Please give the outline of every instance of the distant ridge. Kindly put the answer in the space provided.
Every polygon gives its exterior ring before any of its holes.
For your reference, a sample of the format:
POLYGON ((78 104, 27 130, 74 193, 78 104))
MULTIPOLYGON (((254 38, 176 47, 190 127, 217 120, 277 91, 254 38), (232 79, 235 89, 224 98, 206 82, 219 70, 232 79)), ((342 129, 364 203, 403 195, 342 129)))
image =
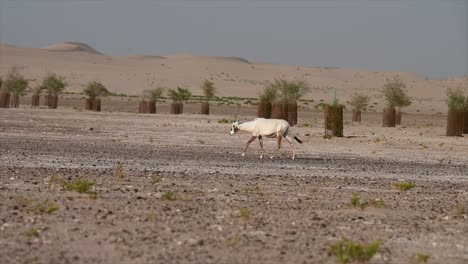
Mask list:
POLYGON ((84 52, 88 52, 89 53, 103 55, 103 54, 99 52, 87 44, 79 42, 65 42, 63 43, 59 43, 50 45, 42 49, 44 49, 50 51, 73 52, 72 51, 84 52))

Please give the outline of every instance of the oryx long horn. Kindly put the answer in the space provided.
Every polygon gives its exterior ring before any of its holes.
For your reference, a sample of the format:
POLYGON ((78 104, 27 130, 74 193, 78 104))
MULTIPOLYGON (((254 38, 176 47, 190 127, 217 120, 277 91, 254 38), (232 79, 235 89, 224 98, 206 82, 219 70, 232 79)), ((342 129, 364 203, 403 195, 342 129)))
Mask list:
POLYGON ((241 105, 239 103, 238 107, 234 120, 238 120, 237 119, 241 105))

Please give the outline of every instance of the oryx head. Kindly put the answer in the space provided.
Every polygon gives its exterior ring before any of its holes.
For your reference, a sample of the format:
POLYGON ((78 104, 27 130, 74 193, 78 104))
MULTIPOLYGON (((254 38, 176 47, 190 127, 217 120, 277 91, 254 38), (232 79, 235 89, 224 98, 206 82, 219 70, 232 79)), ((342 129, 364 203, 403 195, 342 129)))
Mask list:
POLYGON ((237 120, 237 118, 239 113, 240 107, 240 103, 238 106, 237 112, 235 116, 234 120, 236 120, 236 121, 232 123, 232 128, 231 126, 230 134, 231 136, 238 132, 239 130, 239 120, 237 120))
POLYGON ((229 132, 231 136, 238 132, 239 130, 239 122, 237 119, 236 121, 232 123, 232 126, 230 132, 229 132))

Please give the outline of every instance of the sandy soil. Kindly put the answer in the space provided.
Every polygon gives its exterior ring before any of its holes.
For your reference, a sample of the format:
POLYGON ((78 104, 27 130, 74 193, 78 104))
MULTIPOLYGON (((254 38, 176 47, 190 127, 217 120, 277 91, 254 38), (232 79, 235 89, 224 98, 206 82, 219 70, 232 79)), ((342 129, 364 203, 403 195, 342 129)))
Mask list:
MULTIPOLYGON (((429 263, 466 263, 468 252, 466 215, 455 212, 458 203, 468 207, 468 138, 448 138, 444 136, 444 117, 409 115, 404 117, 404 126, 392 129, 381 129, 379 114, 363 114, 363 124, 346 124, 344 138, 322 139, 321 112, 304 112, 293 132, 305 142, 298 146, 298 160, 290 160, 288 145, 284 146, 282 156, 274 160, 258 160, 259 146, 255 141, 245 159, 240 156, 247 134, 228 135, 230 125, 216 122, 222 118, 233 118, 228 115, 203 116, 192 114, 178 116, 104 112, 96 113, 64 109, 53 110, 24 108, 0 110, 0 255, 5 263, 335 263, 337 259, 328 253, 328 245, 345 237, 365 242, 383 240, 381 250, 369 263, 408 263, 415 253, 430 254, 429 263), (55 183, 58 178, 69 180, 80 178, 95 181, 97 197, 65 190, 55 183), (363 202, 382 198, 386 207, 353 208, 350 201, 352 194, 360 196, 363 202), (417 187, 405 192, 398 191, 391 184, 404 180, 414 182, 417 187), (39 205, 49 202, 58 205, 58 210, 51 213, 41 212, 39 205), (124 166, 124 178, 117 178, 115 174, 119 162, 124 166), (241 207, 251 213, 250 218, 241 215, 241 207), (167 192, 174 193, 174 200, 165 199, 167 192)), ((247 119, 253 114, 253 109, 244 109, 241 115, 247 119)), ((266 148, 271 153, 274 148, 274 140, 266 140, 266 148)))

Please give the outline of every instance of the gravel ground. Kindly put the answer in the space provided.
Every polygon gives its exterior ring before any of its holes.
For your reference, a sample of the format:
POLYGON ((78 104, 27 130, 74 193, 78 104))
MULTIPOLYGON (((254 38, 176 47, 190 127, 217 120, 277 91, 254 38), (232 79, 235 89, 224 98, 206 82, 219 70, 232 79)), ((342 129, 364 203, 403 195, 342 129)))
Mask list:
MULTIPOLYGON (((289 159, 289 146, 285 143, 280 158, 259 160, 259 145, 253 142, 246 157, 240 157, 244 143, 251 137, 246 134, 228 135, 230 124, 219 124, 217 120, 231 116, 203 116, 192 114, 177 116, 106 112, 95 113, 64 109, 25 109, 0 110, 0 255, 3 263, 337 263, 337 258, 329 253, 328 247, 344 237, 363 242, 382 241, 379 251, 368 263, 410 263, 416 253, 431 255, 427 263, 468 263, 468 247, 466 213, 468 193, 468 138, 449 138, 444 136, 444 117, 412 115, 404 116, 404 127, 381 129, 379 114, 363 115, 364 124, 345 124, 345 138, 322 140, 321 112, 309 112, 293 131, 305 142, 301 145, 297 144, 298 156, 296 160, 289 159), (85 178, 96 183, 91 194, 68 191, 62 182, 85 178), (397 190, 392 184, 409 180, 417 186, 405 192, 397 190), (360 197, 363 208, 356 208, 350 203, 353 195, 360 197), (383 208, 372 203, 377 199, 384 202, 383 208), (120 166, 121 177, 116 177, 120 166)), ((265 140, 265 148, 271 153, 275 146, 274 140, 265 140)), ((249 112, 242 113, 248 119, 249 112)))

